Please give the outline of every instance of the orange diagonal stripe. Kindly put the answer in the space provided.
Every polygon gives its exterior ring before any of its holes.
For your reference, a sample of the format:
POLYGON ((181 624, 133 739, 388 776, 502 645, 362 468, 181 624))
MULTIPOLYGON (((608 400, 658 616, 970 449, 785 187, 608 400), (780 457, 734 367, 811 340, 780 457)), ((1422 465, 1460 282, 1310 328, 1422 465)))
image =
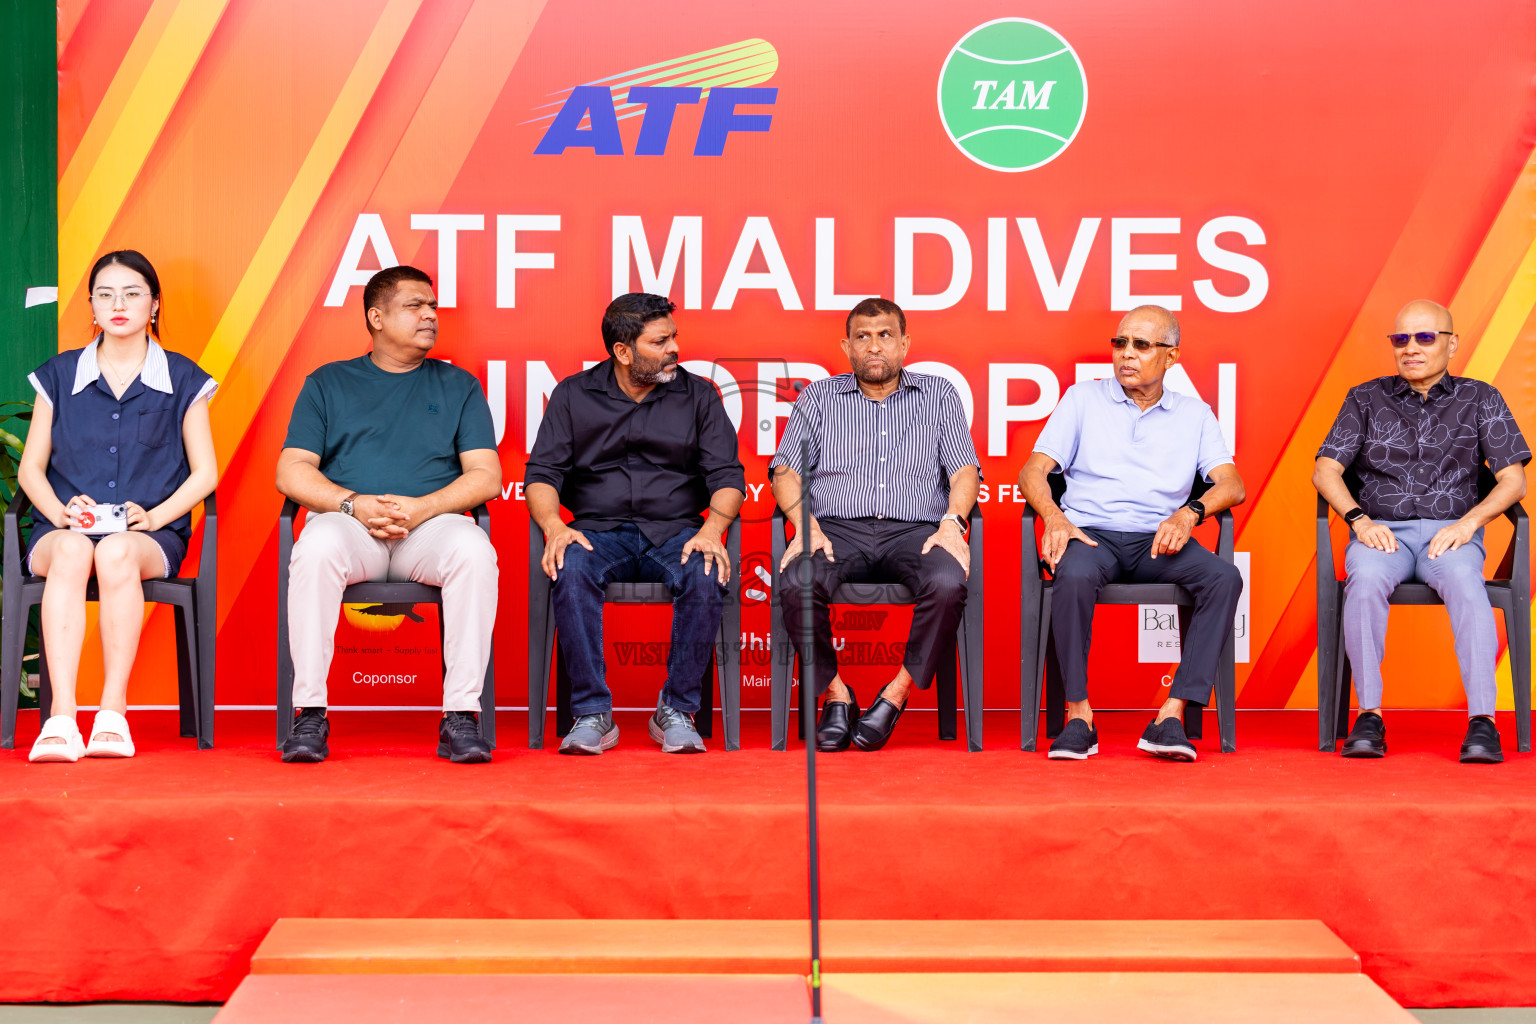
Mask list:
MULTIPOLYGON (((99 247, 166 122, 227 5, 228 0, 156 0, 87 133, 89 147, 84 139, 60 182, 59 294, 68 297, 82 283, 99 247)), ((61 320, 68 301, 60 301, 58 308, 61 320)))
POLYGON ((371 33, 247 268, 198 362, 215 380, 226 376, 322 193, 416 13, 422 0, 390 0, 371 33))

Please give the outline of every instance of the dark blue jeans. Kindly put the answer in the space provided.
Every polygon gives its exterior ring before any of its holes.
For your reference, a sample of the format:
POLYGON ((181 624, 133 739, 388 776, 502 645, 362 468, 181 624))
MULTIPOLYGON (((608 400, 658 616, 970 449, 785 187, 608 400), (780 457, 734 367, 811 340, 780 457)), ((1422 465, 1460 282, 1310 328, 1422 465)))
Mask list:
POLYGON ((687 565, 681 563, 682 547, 698 531, 685 528, 660 546, 651 544, 635 524, 625 524, 608 531, 583 531, 594 550, 589 551, 574 542, 565 549, 564 564, 553 585, 553 605, 560 655, 571 680, 571 712, 577 716, 611 711, 612 695, 606 683, 602 620, 604 591, 611 582, 665 583, 673 597, 673 617, 666 683, 661 694, 665 704, 684 713, 696 713, 701 707, 701 689, 719 629, 729 588, 719 582, 717 570, 706 573, 703 554, 692 552, 687 565))

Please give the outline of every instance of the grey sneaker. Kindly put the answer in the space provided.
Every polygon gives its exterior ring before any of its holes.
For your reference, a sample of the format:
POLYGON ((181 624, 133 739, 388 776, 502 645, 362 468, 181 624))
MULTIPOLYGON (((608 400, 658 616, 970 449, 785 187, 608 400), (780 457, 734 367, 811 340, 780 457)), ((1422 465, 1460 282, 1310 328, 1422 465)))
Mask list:
POLYGON ((617 744, 619 736, 619 730, 610 713, 584 715, 577 717, 571 730, 563 740, 559 749, 561 754, 582 755, 598 755, 617 744))
POLYGON ((707 750, 695 727, 692 715, 672 708, 659 699, 656 712, 648 722, 648 730, 651 738, 660 744, 664 753, 702 753, 707 750))

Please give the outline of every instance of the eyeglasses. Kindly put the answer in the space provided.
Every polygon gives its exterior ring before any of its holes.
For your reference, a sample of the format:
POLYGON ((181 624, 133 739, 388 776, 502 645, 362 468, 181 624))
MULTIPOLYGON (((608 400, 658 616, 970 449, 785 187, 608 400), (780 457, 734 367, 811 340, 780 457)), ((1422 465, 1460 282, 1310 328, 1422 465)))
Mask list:
POLYGON ((1139 353, 1144 354, 1156 347, 1174 348, 1178 346, 1163 342, 1152 342, 1142 339, 1133 339, 1119 336, 1110 338, 1110 343, 1114 351, 1123 351, 1129 343, 1139 353))
POLYGON ((1437 332, 1394 333, 1387 336, 1393 346, 1399 348, 1405 347, 1410 340, 1415 341, 1422 346, 1428 346, 1434 344, 1437 340, 1439 335, 1454 335, 1453 331, 1442 330, 1437 332))

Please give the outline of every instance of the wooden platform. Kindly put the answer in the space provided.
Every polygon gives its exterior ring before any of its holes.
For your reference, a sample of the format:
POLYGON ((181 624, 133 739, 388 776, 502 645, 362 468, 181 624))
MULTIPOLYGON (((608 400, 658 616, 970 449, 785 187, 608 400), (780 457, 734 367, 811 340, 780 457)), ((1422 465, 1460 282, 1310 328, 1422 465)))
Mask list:
MULTIPOLYGON (((1075 1021, 1112 1024, 1410 1024, 1415 1020, 1369 979, 1358 974, 1216 973, 974 973, 846 974, 826 977, 823 1013, 829 1024, 990 1024, 1075 1021)), ((298 1017, 335 1024, 475 1024, 493 1021, 559 1020, 564 1024, 623 1021, 627 1024, 780 1024, 808 1019, 807 985, 803 977, 779 975, 357 975, 252 975, 245 979, 215 1019, 216 1024, 288 1024, 298 1017)))
MULTIPOLYGON (((278 920, 252 956, 251 971, 258 974, 609 974, 622 973, 797 974, 806 971, 808 924, 791 920, 626 920, 338 919, 286 918, 278 920)), ((823 968, 827 973, 1117 971, 1360 973, 1359 957, 1320 921, 829 921, 823 923, 823 968)))

